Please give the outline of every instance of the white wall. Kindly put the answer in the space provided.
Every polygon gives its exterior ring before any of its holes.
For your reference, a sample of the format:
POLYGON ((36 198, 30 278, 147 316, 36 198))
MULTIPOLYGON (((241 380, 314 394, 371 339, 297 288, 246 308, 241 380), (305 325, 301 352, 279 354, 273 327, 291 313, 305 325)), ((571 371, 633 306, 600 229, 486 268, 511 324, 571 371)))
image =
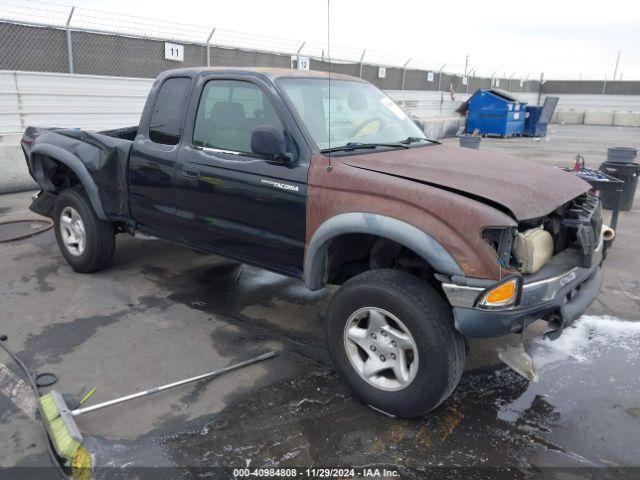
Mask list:
MULTIPOLYGON (((390 90, 385 92, 417 116, 424 117, 439 115, 450 115, 458 108, 460 104, 468 99, 471 94, 461 93, 455 93, 455 101, 452 101, 448 92, 426 91, 390 90)), ((608 112, 640 112, 640 95, 601 95, 579 94, 556 94, 548 96, 559 96, 558 111, 578 111, 583 112, 587 111, 608 112)), ((513 93, 515 97, 532 105, 538 105, 538 93, 513 93)), ((546 95, 542 94, 541 103, 545 101, 546 95)))
MULTIPOLYGON (((145 79, 33 72, 0 71, 0 134, 21 133, 27 125, 95 129, 105 129, 137 125, 148 92, 152 84, 153 79, 145 79)), ((448 92, 397 90, 389 90, 388 94, 415 115, 423 118, 443 116, 451 116, 462 102, 468 98, 470 94, 456 93, 453 101, 448 92)), ((580 111, 640 111, 640 96, 612 95, 581 95, 561 94, 558 106, 559 111, 575 110, 580 111)), ((514 94, 518 98, 531 104, 537 104, 537 94, 514 94)))
POLYGON ((105 129, 137 124, 153 80, 121 77, 110 77, 48 73, 0 71, 0 134, 22 132, 28 125, 96 129, 105 129))

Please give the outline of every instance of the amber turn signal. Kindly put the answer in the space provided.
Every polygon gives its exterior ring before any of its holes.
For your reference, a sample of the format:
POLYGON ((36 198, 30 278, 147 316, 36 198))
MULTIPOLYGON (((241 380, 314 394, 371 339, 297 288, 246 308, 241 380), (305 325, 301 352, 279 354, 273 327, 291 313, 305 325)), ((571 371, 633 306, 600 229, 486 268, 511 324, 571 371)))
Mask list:
POLYGON ((480 300, 479 305, 485 307, 500 307, 509 306, 515 303, 518 295, 518 279, 514 278, 499 285, 486 292, 480 300))

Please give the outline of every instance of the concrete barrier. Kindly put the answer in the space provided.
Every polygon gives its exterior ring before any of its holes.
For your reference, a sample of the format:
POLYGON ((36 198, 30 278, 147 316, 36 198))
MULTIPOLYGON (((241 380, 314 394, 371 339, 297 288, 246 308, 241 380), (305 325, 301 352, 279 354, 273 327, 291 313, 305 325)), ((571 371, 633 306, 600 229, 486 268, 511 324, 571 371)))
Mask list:
POLYGON ((613 112, 595 111, 586 111, 584 114, 584 125, 612 125, 614 116, 613 112))
POLYGON ((34 182, 29 173, 22 150, 19 144, 20 135, 0 135, 0 194, 32 190, 39 189, 38 185, 34 182))
POLYGON ((558 111, 556 119, 557 123, 566 124, 583 124, 584 122, 585 113, 580 111, 558 111))
POLYGON ((613 126, 621 126, 640 127, 640 112, 615 112, 613 116, 613 126))
POLYGON ((440 117, 434 117, 418 118, 420 122, 422 122, 424 126, 423 130, 427 138, 436 140, 438 139, 452 137, 456 135, 459 129, 465 125, 465 119, 457 115, 456 116, 440 117))

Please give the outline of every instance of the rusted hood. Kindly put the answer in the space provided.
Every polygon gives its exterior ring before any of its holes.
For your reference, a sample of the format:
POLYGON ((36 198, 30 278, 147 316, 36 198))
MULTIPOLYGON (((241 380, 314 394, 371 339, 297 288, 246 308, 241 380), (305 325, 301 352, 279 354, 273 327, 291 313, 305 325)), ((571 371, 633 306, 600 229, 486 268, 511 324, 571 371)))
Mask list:
POLYGON ((590 185, 574 175, 549 166, 542 165, 515 157, 496 153, 444 145, 428 146, 388 152, 341 157, 340 161, 350 166, 396 176, 437 186, 489 202, 499 204, 510 211, 517 220, 531 219, 549 214, 556 208, 588 190, 590 185))

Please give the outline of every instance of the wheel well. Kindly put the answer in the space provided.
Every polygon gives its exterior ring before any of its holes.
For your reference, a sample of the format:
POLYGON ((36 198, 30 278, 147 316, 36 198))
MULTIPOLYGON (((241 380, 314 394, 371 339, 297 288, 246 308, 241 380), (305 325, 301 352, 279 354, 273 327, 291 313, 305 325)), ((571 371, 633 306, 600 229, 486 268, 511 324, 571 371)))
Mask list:
POLYGON ((40 159, 42 170, 44 177, 49 183, 54 192, 58 192, 70 188, 82 186, 82 184, 80 180, 73 170, 63 163, 47 156, 40 156, 40 159))
POLYGON ((352 277, 369 270, 390 268, 405 271, 434 284, 439 288, 439 284, 434 277, 435 270, 427 261, 410 249, 393 240, 379 236, 370 234, 355 233, 341 235, 331 240, 327 250, 327 279, 329 284, 341 285, 352 277))

